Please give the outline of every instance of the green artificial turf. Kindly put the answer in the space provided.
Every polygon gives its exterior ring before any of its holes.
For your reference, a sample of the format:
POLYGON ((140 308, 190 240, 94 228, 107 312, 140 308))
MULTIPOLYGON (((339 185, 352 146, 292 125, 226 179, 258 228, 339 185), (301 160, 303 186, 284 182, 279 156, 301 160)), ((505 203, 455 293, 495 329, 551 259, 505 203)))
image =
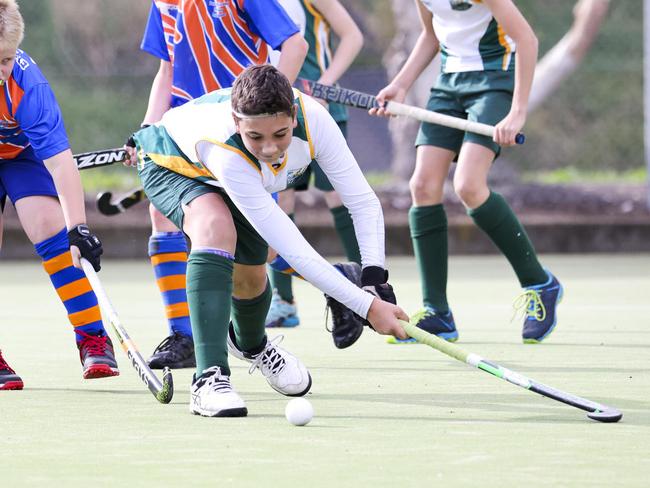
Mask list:
MULTIPOLYGON (((116 352, 122 375, 111 379, 83 380, 73 335, 62 308, 37 261, 0 262, 0 345, 6 358, 26 383, 23 391, 0 391, 0 486, 297 486, 301 487, 368 486, 374 487, 429 486, 533 487, 538 486, 646 486, 650 464, 647 453, 650 435, 650 256, 594 255, 589 256, 548 256, 542 260, 566 286, 556 331, 541 345, 522 345, 520 320, 511 323, 511 303, 520 290, 506 261, 499 257, 457 257, 450 260, 449 298, 460 333, 459 346, 541 382, 622 410, 625 416, 619 424, 602 424, 589 420, 583 412, 518 388, 420 345, 390 345, 369 329, 352 348, 337 351, 325 329, 323 297, 310 285, 297 281, 295 289, 301 323, 296 329, 276 331, 285 334, 282 346, 299 356, 311 370, 314 385, 308 397, 315 409, 315 419, 306 427, 294 427, 283 418, 287 399, 273 391, 258 372, 249 376, 247 366, 233 358, 233 384, 247 403, 250 416, 236 420, 194 417, 188 411, 191 370, 174 371, 175 395, 170 405, 158 404, 141 382, 121 351, 116 352)), ((146 357, 166 334, 162 307, 149 266, 144 262, 105 261, 99 276, 132 339, 146 357)), ((411 314, 419 305, 420 290, 413 258, 389 259, 391 278, 401 305, 411 314)))

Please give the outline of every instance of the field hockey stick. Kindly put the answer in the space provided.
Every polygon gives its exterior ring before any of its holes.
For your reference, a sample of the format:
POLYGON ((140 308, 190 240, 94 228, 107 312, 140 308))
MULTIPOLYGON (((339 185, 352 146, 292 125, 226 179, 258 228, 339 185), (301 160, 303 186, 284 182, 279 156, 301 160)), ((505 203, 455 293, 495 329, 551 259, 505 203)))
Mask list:
POLYGON ((610 423, 619 421, 622 417, 622 413, 615 409, 562 391, 535 381, 472 353, 469 353, 454 345, 409 323, 401 321, 401 324, 408 335, 420 343, 425 344, 451 357, 513 384, 541 395, 589 412, 587 416, 595 421, 610 423))
POLYGON ((79 170, 90 169, 111 165, 118 162, 124 162, 126 159, 126 151, 122 148, 114 148, 112 149, 108 149, 81 153, 73 155, 74 160, 79 170))
MULTIPOLYGON (((494 136, 494 126, 434 112, 426 109, 392 101, 388 101, 383 107, 392 115, 404 115, 422 121, 478 134, 490 137, 494 136)), ((383 106, 377 101, 375 96, 369 94, 339 87, 326 85, 299 77, 300 88, 306 93, 314 97, 330 102, 363 109, 379 108, 383 106)), ((515 138, 516 144, 522 144, 526 141, 524 133, 518 133, 515 138)))
POLYGON ((97 197, 97 209, 104 215, 110 216, 125 212, 130 207, 146 199, 145 193, 142 187, 136 189, 117 197, 113 200, 112 192, 106 192, 100 193, 97 197))
POLYGON ((143 382, 159 402, 167 404, 171 401, 174 392, 172 372, 167 366, 163 371, 162 383, 149 367, 135 345, 122 325, 119 318, 108 297, 92 265, 85 258, 81 258, 81 263, 86 276, 90 282, 91 286, 97 297, 101 308, 108 319, 119 339, 121 345, 133 367, 137 372, 143 382))

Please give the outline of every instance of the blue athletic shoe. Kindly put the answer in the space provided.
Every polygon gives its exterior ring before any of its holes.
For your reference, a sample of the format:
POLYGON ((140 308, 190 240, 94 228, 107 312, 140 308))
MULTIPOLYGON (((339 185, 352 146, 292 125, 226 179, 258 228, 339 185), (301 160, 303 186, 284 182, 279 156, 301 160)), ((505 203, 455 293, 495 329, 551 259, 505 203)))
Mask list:
MULTIPOLYGON (((459 336, 454 321, 453 315, 450 311, 446 313, 440 313, 430 307, 424 307, 413 315, 410 319, 411 323, 424 330, 450 342, 456 342, 459 336)), ((402 340, 390 335, 386 341, 391 344, 411 344, 418 342, 412 338, 402 340)))
POLYGON ((563 287, 559 282, 551 273, 547 271, 549 279, 546 283, 529 287, 516 299, 514 306, 516 310, 518 309, 525 311, 525 315, 522 335, 524 343, 538 343, 544 340, 554 329, 557 323, 557 306, 561 301, 563 294, 563 287))
POLYGON ((269 328, 276 327, 280 327, 289 328, 298 326, 300 322, 295 304, 283 300, 275 289, 273 293, 270 307, 265 322, 265 326, 269 328))

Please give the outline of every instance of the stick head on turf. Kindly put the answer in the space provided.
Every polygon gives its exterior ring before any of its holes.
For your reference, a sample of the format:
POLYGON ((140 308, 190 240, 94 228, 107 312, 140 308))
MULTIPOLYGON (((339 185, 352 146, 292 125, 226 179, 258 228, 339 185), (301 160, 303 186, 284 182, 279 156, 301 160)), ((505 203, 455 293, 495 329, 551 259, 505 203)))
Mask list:
POLYGON ((623 414, 619 411, 613 408, 608 408, 602 411, 597 411, 588 413, 587 416, 592 419, 600 422, 607 423, 613 423, 618 422, 622 418, 623 414))
POLYGON ((162 383, 162 387, 160 391, 155 395, 158 401, 164 404, 168 404, 172 399, 174 391, 173 382, 173 378, 172 373, 169 367, 165 367, 163 371, 162 383))

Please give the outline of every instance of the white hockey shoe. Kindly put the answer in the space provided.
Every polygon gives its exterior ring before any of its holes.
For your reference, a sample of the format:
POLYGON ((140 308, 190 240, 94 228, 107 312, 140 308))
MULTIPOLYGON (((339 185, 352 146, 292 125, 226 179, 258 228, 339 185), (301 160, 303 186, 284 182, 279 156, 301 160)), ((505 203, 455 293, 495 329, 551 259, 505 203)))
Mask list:
POLYGON ((258 368, 273 389, 286 396, 299 397, 304 395, 311 389, 312 381, 309 371, 299 359, 287 351, 277 346, 284 336, 277 336, 271 340, 265 339, 266 343, 261 351, 253 354, 240 350, 237 345, 234 336, 234 330, 231 323, 229 330, 228 341, 229 352, 239 359, 244 360, 252 364, 249 370, 250 375, 258 368))
POLYGON ((191 389, 190 412, 198 415, 210 417, 242 417, 247 415, 248 411, 243 400, 231 386, 229 376, 222 375, 220 367, 214 366, 203 371, 203 374, 197 378, 194 375, 191 389))

